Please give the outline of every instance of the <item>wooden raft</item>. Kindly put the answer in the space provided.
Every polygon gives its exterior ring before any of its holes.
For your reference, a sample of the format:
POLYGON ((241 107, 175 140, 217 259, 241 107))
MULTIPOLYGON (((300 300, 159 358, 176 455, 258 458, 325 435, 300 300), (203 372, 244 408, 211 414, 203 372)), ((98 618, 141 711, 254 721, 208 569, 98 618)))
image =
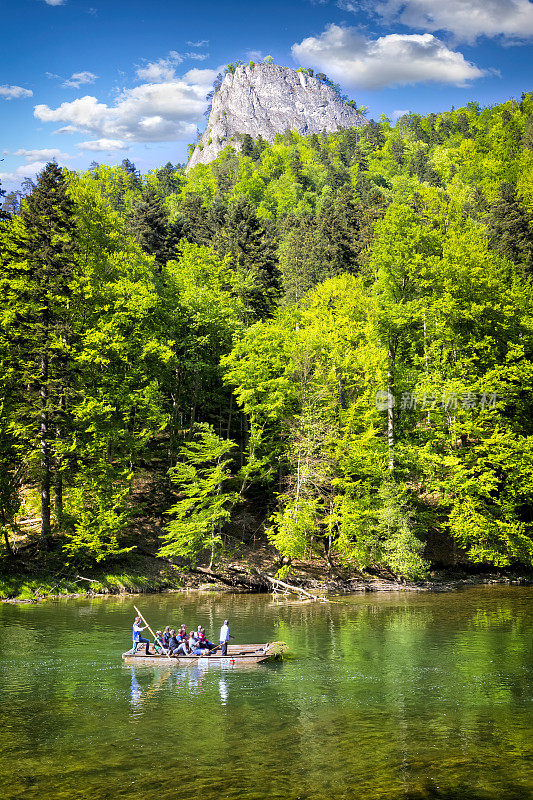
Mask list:
POLYGON ((121 655, 123 660, 126 664, 164 664, 186 665, 190 664, 213 665, 225 665, 256 664, 280 660, 282 656, 282 650, 277 642, 273 644, 268 643, 264 644, 229 644, 227 650, 227 656, 222 656, 219 649, 207 656, 183 655, 176 657, 153 653, 147 656, 143 648, 133 656, 129 650, 121 655))

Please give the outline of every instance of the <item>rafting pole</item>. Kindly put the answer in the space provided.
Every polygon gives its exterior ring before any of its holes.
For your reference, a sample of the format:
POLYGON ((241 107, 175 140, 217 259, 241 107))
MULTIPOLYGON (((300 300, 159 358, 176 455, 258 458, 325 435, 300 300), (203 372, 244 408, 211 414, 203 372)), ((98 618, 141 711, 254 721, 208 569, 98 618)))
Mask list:
POLYGON ((208 651, 209 652, 205 655, 199 655, 194 658, 190 663, 193 663, 194 660, 198 660, 198 659, 207 657, 212 653, 218 649, 221 645, 220 644, 208 651))
MULTIPOLYGON (((138 608, 134 604, 134 607, 137 613, 141 618, 151 633, 154 638, 154 644, 155 646, 155 641, 157 637, 145 618, 144 617, 138 608)), ((166 653, 167 656, 170 660, 170 654, 166 653)))

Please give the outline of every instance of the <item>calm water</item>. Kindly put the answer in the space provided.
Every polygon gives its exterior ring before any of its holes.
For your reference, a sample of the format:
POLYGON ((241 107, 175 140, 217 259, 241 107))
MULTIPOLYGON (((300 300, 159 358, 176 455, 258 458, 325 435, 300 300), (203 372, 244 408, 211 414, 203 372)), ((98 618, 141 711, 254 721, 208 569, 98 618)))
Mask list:
POLYGON ((356 798, 390 800, 401 798, 471 798, 475 800, 533 798, 532 722, 532 588, 475 589, 437 595, 402 593, 350 597, 327 605, 275 604, 269 596, 174 595, 47 602, 36 605, 0 605, 0 785, 5 799, 96 800, 148 795, 158 798, 229 798, 233 800, 356 798), (227 615, 237 642, 287 641, 295 655, 290 661, 252 668, 124 667, 120 653, 129 647, 134 601, 153 626, 204 623, 209 638, 213 638, 227 615))

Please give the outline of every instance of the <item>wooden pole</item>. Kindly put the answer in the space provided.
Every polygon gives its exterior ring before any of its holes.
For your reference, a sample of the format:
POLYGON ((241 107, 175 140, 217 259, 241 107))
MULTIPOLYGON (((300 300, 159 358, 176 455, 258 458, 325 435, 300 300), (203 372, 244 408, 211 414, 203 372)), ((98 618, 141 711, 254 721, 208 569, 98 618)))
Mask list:
POLYGON ((206 653, 208 654, 196 656, 190 663, 189 661, 190 664, 194 662, 194 660, 197 660, 204 657, 208 657, 211 653, 218 649, 221 645, 220 643, 213 648, 206 653))
MULTIPOLYGON (((134 607, 137 613, 141 618, 145 624, 148 628, 154 638, 154 642, 155 644, 155 639, 157 639, 157 637, 142 614, 141 613, 139 609, 134 605, 134 607)), ((170 654, 166 653, 167 656, 170 660, 170 654)))

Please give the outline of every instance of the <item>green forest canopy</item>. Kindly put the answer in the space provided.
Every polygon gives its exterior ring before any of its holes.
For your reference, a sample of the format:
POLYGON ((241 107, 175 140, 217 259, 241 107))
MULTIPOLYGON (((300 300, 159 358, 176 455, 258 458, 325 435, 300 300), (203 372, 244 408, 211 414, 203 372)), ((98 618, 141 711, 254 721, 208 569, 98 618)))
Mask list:
POLYGON ((127 159, 118 168, 95 164, 82 175, 48 164, 24 197, 4 196, 0 224, 0 279, 3 299, 0 329, 0 524, 8 551, 12 522, 25 510, 33 486, 41 499, 42 546, 60 546, 65 564, 96 564, 125 554, 133 485, 141 474, 167 476, 169 521, 161 544, 163 554, 193 563, 220 555, 231 520, 260 516, 288 571, 292 559, 315 555, 358 570, 381 565, 399 577, 422 578, 430 566, 423 551, 427 537, 452 537, 472 563, 533 565, 533 330, 532 307, 533 235, 533 95, 527 95, 483 110, 476 105, 423 117, 414 114, 332 134, 303 136, 287 131, 273 143, 247 138, 239 155, 229 146, 216 160, 186 173, 171 163, 142 177, 127 159))

